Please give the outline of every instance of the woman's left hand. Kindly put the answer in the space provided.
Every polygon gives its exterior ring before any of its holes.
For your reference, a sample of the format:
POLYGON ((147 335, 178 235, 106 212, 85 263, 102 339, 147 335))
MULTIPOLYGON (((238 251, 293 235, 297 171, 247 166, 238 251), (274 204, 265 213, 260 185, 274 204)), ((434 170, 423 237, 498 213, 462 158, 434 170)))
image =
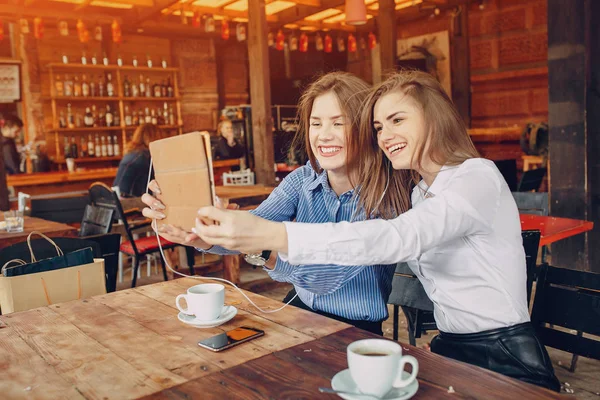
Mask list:
POLYGON ((199 209, 196 221, 195 233, 207 243, 246 253, 256 253, 265 250, 273 250, 282 253, 287 253, 287 234, 284 224, 271 221, 255 216, 245 211, 222 210, 215 207, 203 207, 199 209), (208 225, 201 222, 211 220, 216 223, 208 225))

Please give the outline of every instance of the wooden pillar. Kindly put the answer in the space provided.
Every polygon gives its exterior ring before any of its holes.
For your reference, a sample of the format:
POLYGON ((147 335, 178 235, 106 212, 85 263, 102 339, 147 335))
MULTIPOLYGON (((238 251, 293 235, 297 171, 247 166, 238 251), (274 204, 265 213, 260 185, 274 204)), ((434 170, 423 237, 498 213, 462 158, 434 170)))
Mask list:
POLYGON ((597 23, 600 18, 600 3, 595 0, 548 0, 548 32, 549 123, 550 129, 549 151, 550 167, 550 209, 553 216, 590 220, 595 224, 594 230, 587 234, 582 234, 552 244, 552 263, 558 266, 600 272, 600 249, 598 245, 600 238, 600 166, 597 161, 600 150, 600 116, 598 112, 600 105, 600 29, 597 23))
POLYGON ((271 115, 271 101, 269 59, 267 36, 267 27, 265 9, 265 0, 248 0, 248 16, 249 20, 248 35, 248 46, 250 91, 252 115, 252 126, 254 159, 256 182, 262 184, 275 184, 273 135, 272 131, 273 123, 271 115))
POLYGON ((395 10, 395 0, 379 0, 379 9, 377 18, 380 54, 380 62, 381 66, 382 80, 385 79, 386 74, 396 69, 397 47, 397 30, 395 10))
POLYGON ((464 120, 467 127, 470 127, 470 78, 469 55, 468 15, 468 4, 457 6, 458 14, 453 17, 451 36, 451 50, 452 92, 451 94, 453 102, 464 120))

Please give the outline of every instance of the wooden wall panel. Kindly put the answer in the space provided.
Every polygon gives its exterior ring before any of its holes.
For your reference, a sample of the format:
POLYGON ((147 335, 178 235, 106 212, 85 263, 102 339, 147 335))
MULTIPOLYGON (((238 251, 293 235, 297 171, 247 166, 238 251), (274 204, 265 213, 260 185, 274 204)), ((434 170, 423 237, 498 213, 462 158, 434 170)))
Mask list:
POLYGON ((218 39, 214 39, 222 42, 217 44, 224 47, 223 62, 223 75, 224 79, 225 101, 225 105, 231 105, 248 104, 250 100, 249 97, 249 79, 247 42, 237 42, 232 39, 225 43, 218 39))

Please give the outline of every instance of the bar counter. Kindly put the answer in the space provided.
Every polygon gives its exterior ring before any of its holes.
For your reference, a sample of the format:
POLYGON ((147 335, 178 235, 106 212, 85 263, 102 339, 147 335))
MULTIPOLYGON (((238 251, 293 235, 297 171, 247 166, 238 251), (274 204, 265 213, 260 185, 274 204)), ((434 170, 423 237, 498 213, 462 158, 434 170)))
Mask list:
MULTIPOLYGON (((111 168, 90 169, 80 170, 70 173, 65 171, 27 174, 11 175, 7 176, 7 186, 14 187, 15 193, 22 192, 32 195, 38 195, 85 190, 94 182, 102 182, 112 186, 112 184, 117 172, 117 167, 111 168)), ((234 166, 239 166, 239 159, 232 159, 228 160, 219 160, 213 161, 213 169, 217 186, 221 184, 221 176, 223 172, 227 172, 234 166)))

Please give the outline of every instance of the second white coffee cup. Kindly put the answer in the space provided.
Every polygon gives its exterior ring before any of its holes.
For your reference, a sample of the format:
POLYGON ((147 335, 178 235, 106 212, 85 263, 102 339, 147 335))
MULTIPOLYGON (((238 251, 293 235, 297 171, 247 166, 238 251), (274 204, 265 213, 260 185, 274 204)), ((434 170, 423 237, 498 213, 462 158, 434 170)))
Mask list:
POLYGON ((382 397, 394 387, 399 388, 408 386, 415 380, 418 373, 418 362, 415 357, 408 355, 402 356, 402 347, 397 343, 389 340, 379 339, 366 339, 351 343, 347 348, 347 356, 350 373, 354 382, 361 393, 378 397, 382 397), (402 376, 406 364, 412 364, 412 372, 406 380, 402 376))
POLYGON ((187 315, 191 315, 196 317, 196 319, 205 321, 218 319, 223 309, 224 305, 225 287, 220 284, 211 283, 209 284, 201 284, 193 286, 188 289, 186 294, 181 294, 176 297, 176 307, 183 313, 187 315), (183 308, 180 303, 181 299, 185 299, 187 304, 187 308, 183 308))

